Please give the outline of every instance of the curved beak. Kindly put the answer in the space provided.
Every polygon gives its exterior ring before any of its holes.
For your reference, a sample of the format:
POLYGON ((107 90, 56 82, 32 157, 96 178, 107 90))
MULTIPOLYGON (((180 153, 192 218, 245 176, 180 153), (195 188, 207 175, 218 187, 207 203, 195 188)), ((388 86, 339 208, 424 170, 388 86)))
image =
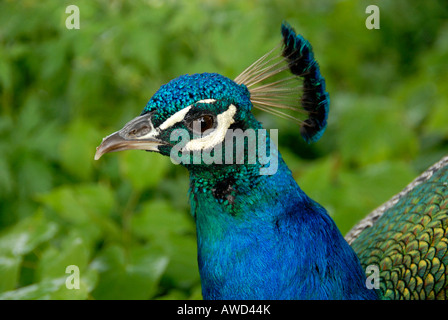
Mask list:
POLYGON ((107 153, 119 151, 136 149, 150 151, 159 151, 158 146, 167 144, 168 143, 155 138, 159 132, 154 128, 150 119, 151 114, 147 114, 136 118, 127 123, 122 129, 104 138, 99 146, 97 147, 94 159, 97 160, 101 158, 101 156, 107 153))

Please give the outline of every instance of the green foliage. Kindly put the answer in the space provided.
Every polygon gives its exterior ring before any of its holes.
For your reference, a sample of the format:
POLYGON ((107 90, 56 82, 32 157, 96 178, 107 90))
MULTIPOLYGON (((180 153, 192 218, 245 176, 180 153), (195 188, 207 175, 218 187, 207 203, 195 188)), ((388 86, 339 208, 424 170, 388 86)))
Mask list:
POLYGON ((448 152, 448 27, 446 20, 448 8, 443 0, 429 2, 409 1, 297 1, 291 0, 269 1, 179 1, 123 1, 75 1, 80 10, 80 30, 65 28, 66 8, 72 1, 0 1, 0 299, 201 299, 196 257, 195 227, 187 201, 188 179, 186 170, 157 155, 139 151, 107 155, 97 162, 93 160, 96 147, 104 137, 138 114, 158 87, 182 73, 217 72, 232 78, 280 41, 280 22, 286 20, 311 42, 327 83, 331 98, 331 109, 328 129, 321 141, 311 147, 302 143, 296 125, 258 113, 268 128, 279 128, 280 149, 299 184, 313 198, 326 207, 344 234, 366 214, 398 192, 418 174, 448 152), (381 9, 381 30, 368 30, 365 26, 365 7, 376 3, 381 9), (68 265, 79 266, 80 289, 67 289, 68 265))
POLYGON ((165 269, 168 262, 168 258, 152 248, 135 245, 127 251, 122 247, 118 246, 112 246, 105 249, 102 252, 92 263, 92 268, 98 270, 100 277, 100 281, 92 293, 95 298, 100 299, 148 299, 154 296, 156 292, 158 282, 165 269))

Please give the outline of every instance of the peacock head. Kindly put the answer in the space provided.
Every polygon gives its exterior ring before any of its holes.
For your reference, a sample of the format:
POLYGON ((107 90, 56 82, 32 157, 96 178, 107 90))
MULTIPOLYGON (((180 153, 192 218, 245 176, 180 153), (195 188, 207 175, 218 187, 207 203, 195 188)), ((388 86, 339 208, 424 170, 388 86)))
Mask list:
POLYGON ((132 149, 138 149, 158 152, 164 155, 172 156, 176 146, 180 151, 195 151, 210 150, 223 142, 227 133, 230 128, 238 128, 244 130, 252 126, 256 127, 257 123, 251 114, 252 105, 249 91, 244 84, 238 84, 230 79, 221 75, 213 73, 201 73, 203 74, 183 75, 162 86, 149 101, 140 115, 129 122, 120 130, 106 137, 97 149, 95 159, 99 159, 104 153, 132 149))
MULTIPOLYGON (((222 146, 230 130, 237 130, 247 137, 247 130, 260 130, 262 125, 252 115, 253 107, 300 123, 300 132, 306 142, 315 142, 320 138, 326 127, 329 108, 329 98, 325 88, 325 82, 320 72, 309 42, 299 35, 285 22, 282 26, 283 40, 281 44, 263 56, 244 71, 234 80, 215 73, 206 73, 181 76, 162 86, 149 101, 139 116, 129 122, 120 130, 104 138, 95 155, 96 161, 105 153, 124 150, 137 149, 156 152, 173 157, 175 162, 194 163, 194 152, 210 151, 218 146, 222 146), (184 154, 179 159, 179 152, 184 154), (280 53, 275 55, 280 47, 280 53), (302 115, 302 119, 296 115, 302 115)), ((221 158, 225 157, 225 146, 221 158)), ((205 164, 201 159, 200 164, 205 164)))

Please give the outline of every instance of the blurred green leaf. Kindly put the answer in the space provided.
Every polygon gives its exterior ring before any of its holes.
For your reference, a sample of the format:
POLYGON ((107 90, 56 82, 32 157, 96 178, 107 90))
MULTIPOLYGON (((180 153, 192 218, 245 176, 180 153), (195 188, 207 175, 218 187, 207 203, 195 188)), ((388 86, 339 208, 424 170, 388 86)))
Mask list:
POLYGON ((194 223, 190 215, 185 212, 180 212, 174 209, 171 204, 163 201, 151 201, 144 204, 141 210, 133 216, 131 222, 132 230, 134 234, 151 242, 163 248, 164 252, 169 258, 169 263, 165 275, 173 283, 178 287, 186 288, 199 281, 199 274, 197 264, 197 253, 194 223))
POLYGON ((8 291, 0 294, 0 300, 84 300, 88 298, 89 292, 93 282, 95 281, 96 277, 95 272, 91 272, 80 277, 80 289, 75 288, 71 289, 67 288, 66 281, 67 283, 67 277, 55 278, 42 281, 35 284, 17 289, 12 291, 8 291))
POLYGON ((448 100, 441 98, 435 105, 429 117, 427 125, 427 129, 431 130, 432 132, 437 133, 445 137, 448 137, 448 100))
POLYGON ((141 210, 132 216, 132 220, 131 223, 133 232, 139 236, 148 239, 152 239, 160 237, 166 238, 174 234, 180 234, 188 232, 194 232, 195 228, 192 219, 183 212, 180 212, 174 209, 170 203, 161 200, 150 201, 143 204, 141 210))
POLYGON ((344 168, 337 158, 328 158, 308 166, 298 179, 303 190, 314 199, 323 205, 334 219, 342 234, 348 232, 355 222, 363 218, 371 211, 389 199, 391 195, 398 193, 409 183, 415 178, 416 172, 408 165, 398 162, 383 162, 366 166, 355 171, 344 168))
POLYGON ((194 235, 172 235, 163 242, 165 243, 161 243, 162 238, 155 242, 159 244, 165 251, 169 258, 169 263, 165 275, 169 279, 170 283, 173 283, 176 287, 185 289, 191 287, 191 286, 200 282, 199 272, 197 260, 197 242, 194 235))
POLYGON ((84 184, 75 186, 64 186, 54 189, 49 193, 38 196, 39 201, 47 206, 61 218, 65 221, 80 226, 88 231, 92 239, 96 239, 100 236, 115 238, 121 238, 119 228, 115 222, 109 218, 116 205, 114 195, 111 189, 105 185, 101 184, 94 185, 92 184, 84 184))
POLYGON ((22 256, 15 256, 10 254, 0 253, 0 293, 10 290, 14 289, 19 278, 20 269, 22 261, 22 256))
POLYGON ((125 251, 124 248, 117 246, 112 246, 107 248, 93 261, 92 268, 99 271, 99 282, 92 294, 95 299, 149 299, 156 293, 158 282, 168 263, 168 258, 162 254, 159 250, 149 247, 132 247, 129 251, 125 251))
POLYGON ((1 195, 4 197, 8 195, 12 192, 14 186, 14 182, 9 165, 6 160, 7 159, 1 158, 0 159, 0 172, 3 172, 0 176, 0 190, 1 188, 3 194, 1 195))
POLYGON ((39 279, 44 280, 61 277, 65 275, 67 266, 74 265, 78 267, 80 271, 80 274, 83 274, 88 264, 90 256, 91 250, 89 241, 86 241, 78 232, 70 232, 67 236, 63 238, 62 242, 59 246, 51 245, 43 252, 39 261, 39 265, 38 269, 39 279))
POLYGON ((11 64, 7 59, 7 54, 3 52, 4 48, 0 47, 0 81, 1 87, 5 88, 6 89, 11 89, 12 83, 12 71, 11 64))
POLYGON ((62 164, 67 171, 79 178, 85 180, 89 179, 92 175, 93 169, 93 159, 95 152, 95 148, 99 143, 99 137, 101 136, 98 130, 87 121, 81 119, 73 122, 68 129, 66 138, 64 140, 61 145, 61 152, 62 164))
POLYGON ((135 151, 133 152, 127 152, 120 154, 120 168, 122 171, 124 177, 130 181, 134 189, 140 191, 149 188, 157 186, 161 181, 170 166, 173 165, 168 157, 163 157, 153 153, 152 154, 141 151, 135 151))
POLYGON ((46 219, 42 211, 38 211, 32 216, 21 221, 8 229, 3 231, 0 235, 0 254, 5 253, 6 255, 19 256, 27 254, 44 242, 49 240, 55 235, 59 228, 57 224, 46 219))
POLYGON ((21 187, 19 192, 24 198, 31 195, 35 195, 35 194, 49 191, 53 185, 53 181, 52 181, 54 177, 50 167, 41 159, 37 159, 32 156, 24 157, 20 162, 20 170, 17 176, 17 182, 21 187))
POLYGON ((90 222, 100 222, 103 218, 108 216, 115 205, 113 191, 108 187, 101 184, 96 185, 90 184, 82 184, 84 185, 70 186, 64 186, 54 189, 49 193, 41 195, 38 198, 42 203, 47 205, 60 215, 60 216, 69 221, 77 223, 90 222))
POLYGON ((372 97, 366 99, 365 98, 351 103, 357 103, 356 108, 346 109, 340 120, 345 125, 340 128, 339 149, 344 158, 343 160, 348 163, 353 162, 362 165, 383 161, 387 159, 409 158, 416 154, 418 146, 416 136, 406 124, 402 116, 401 110, 393 106, 393 101, 386 99, 379 99, 372 97))

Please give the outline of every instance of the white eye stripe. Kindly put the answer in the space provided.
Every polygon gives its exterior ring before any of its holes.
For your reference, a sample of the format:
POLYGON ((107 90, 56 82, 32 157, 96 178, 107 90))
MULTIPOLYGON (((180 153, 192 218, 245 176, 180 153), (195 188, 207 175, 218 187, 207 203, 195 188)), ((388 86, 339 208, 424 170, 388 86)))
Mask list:
POLYGON ((191 105, 177 112, 162 123, 158 128, 160 130, 164 130, 172 126, 177 123, 182 121, 185 117, 185 116, 191 108, 192 107, 191 105))
POLYGON ((234 123, 234 118, 233 118, 236 113, 236 108, 232 103, 227 110, 217 116, 217 120, 218 124, 215 130, 209 134, 207 136, 192 140, 187 143, 183 149, 185 151, 197 151, 212 148, 223 141, 224 141, 227 131, 230 125, 234 123))
POLYGON ((214 103, 218 100, 214 99, 202 99, 204 100, 200 100, 195 103, 214 103))
MULTIPOLYGON (((193 106, 191 105, 177 112, 162 123, 158 128, 160 130, 165 130, 170 127, 177 123, 182 121, 185 117, 185 116, 191 108, 193 106)), ((195 104, 198 103, 214 103, 218 100, 214 99, 204 99, 196 102, 195 104)))

